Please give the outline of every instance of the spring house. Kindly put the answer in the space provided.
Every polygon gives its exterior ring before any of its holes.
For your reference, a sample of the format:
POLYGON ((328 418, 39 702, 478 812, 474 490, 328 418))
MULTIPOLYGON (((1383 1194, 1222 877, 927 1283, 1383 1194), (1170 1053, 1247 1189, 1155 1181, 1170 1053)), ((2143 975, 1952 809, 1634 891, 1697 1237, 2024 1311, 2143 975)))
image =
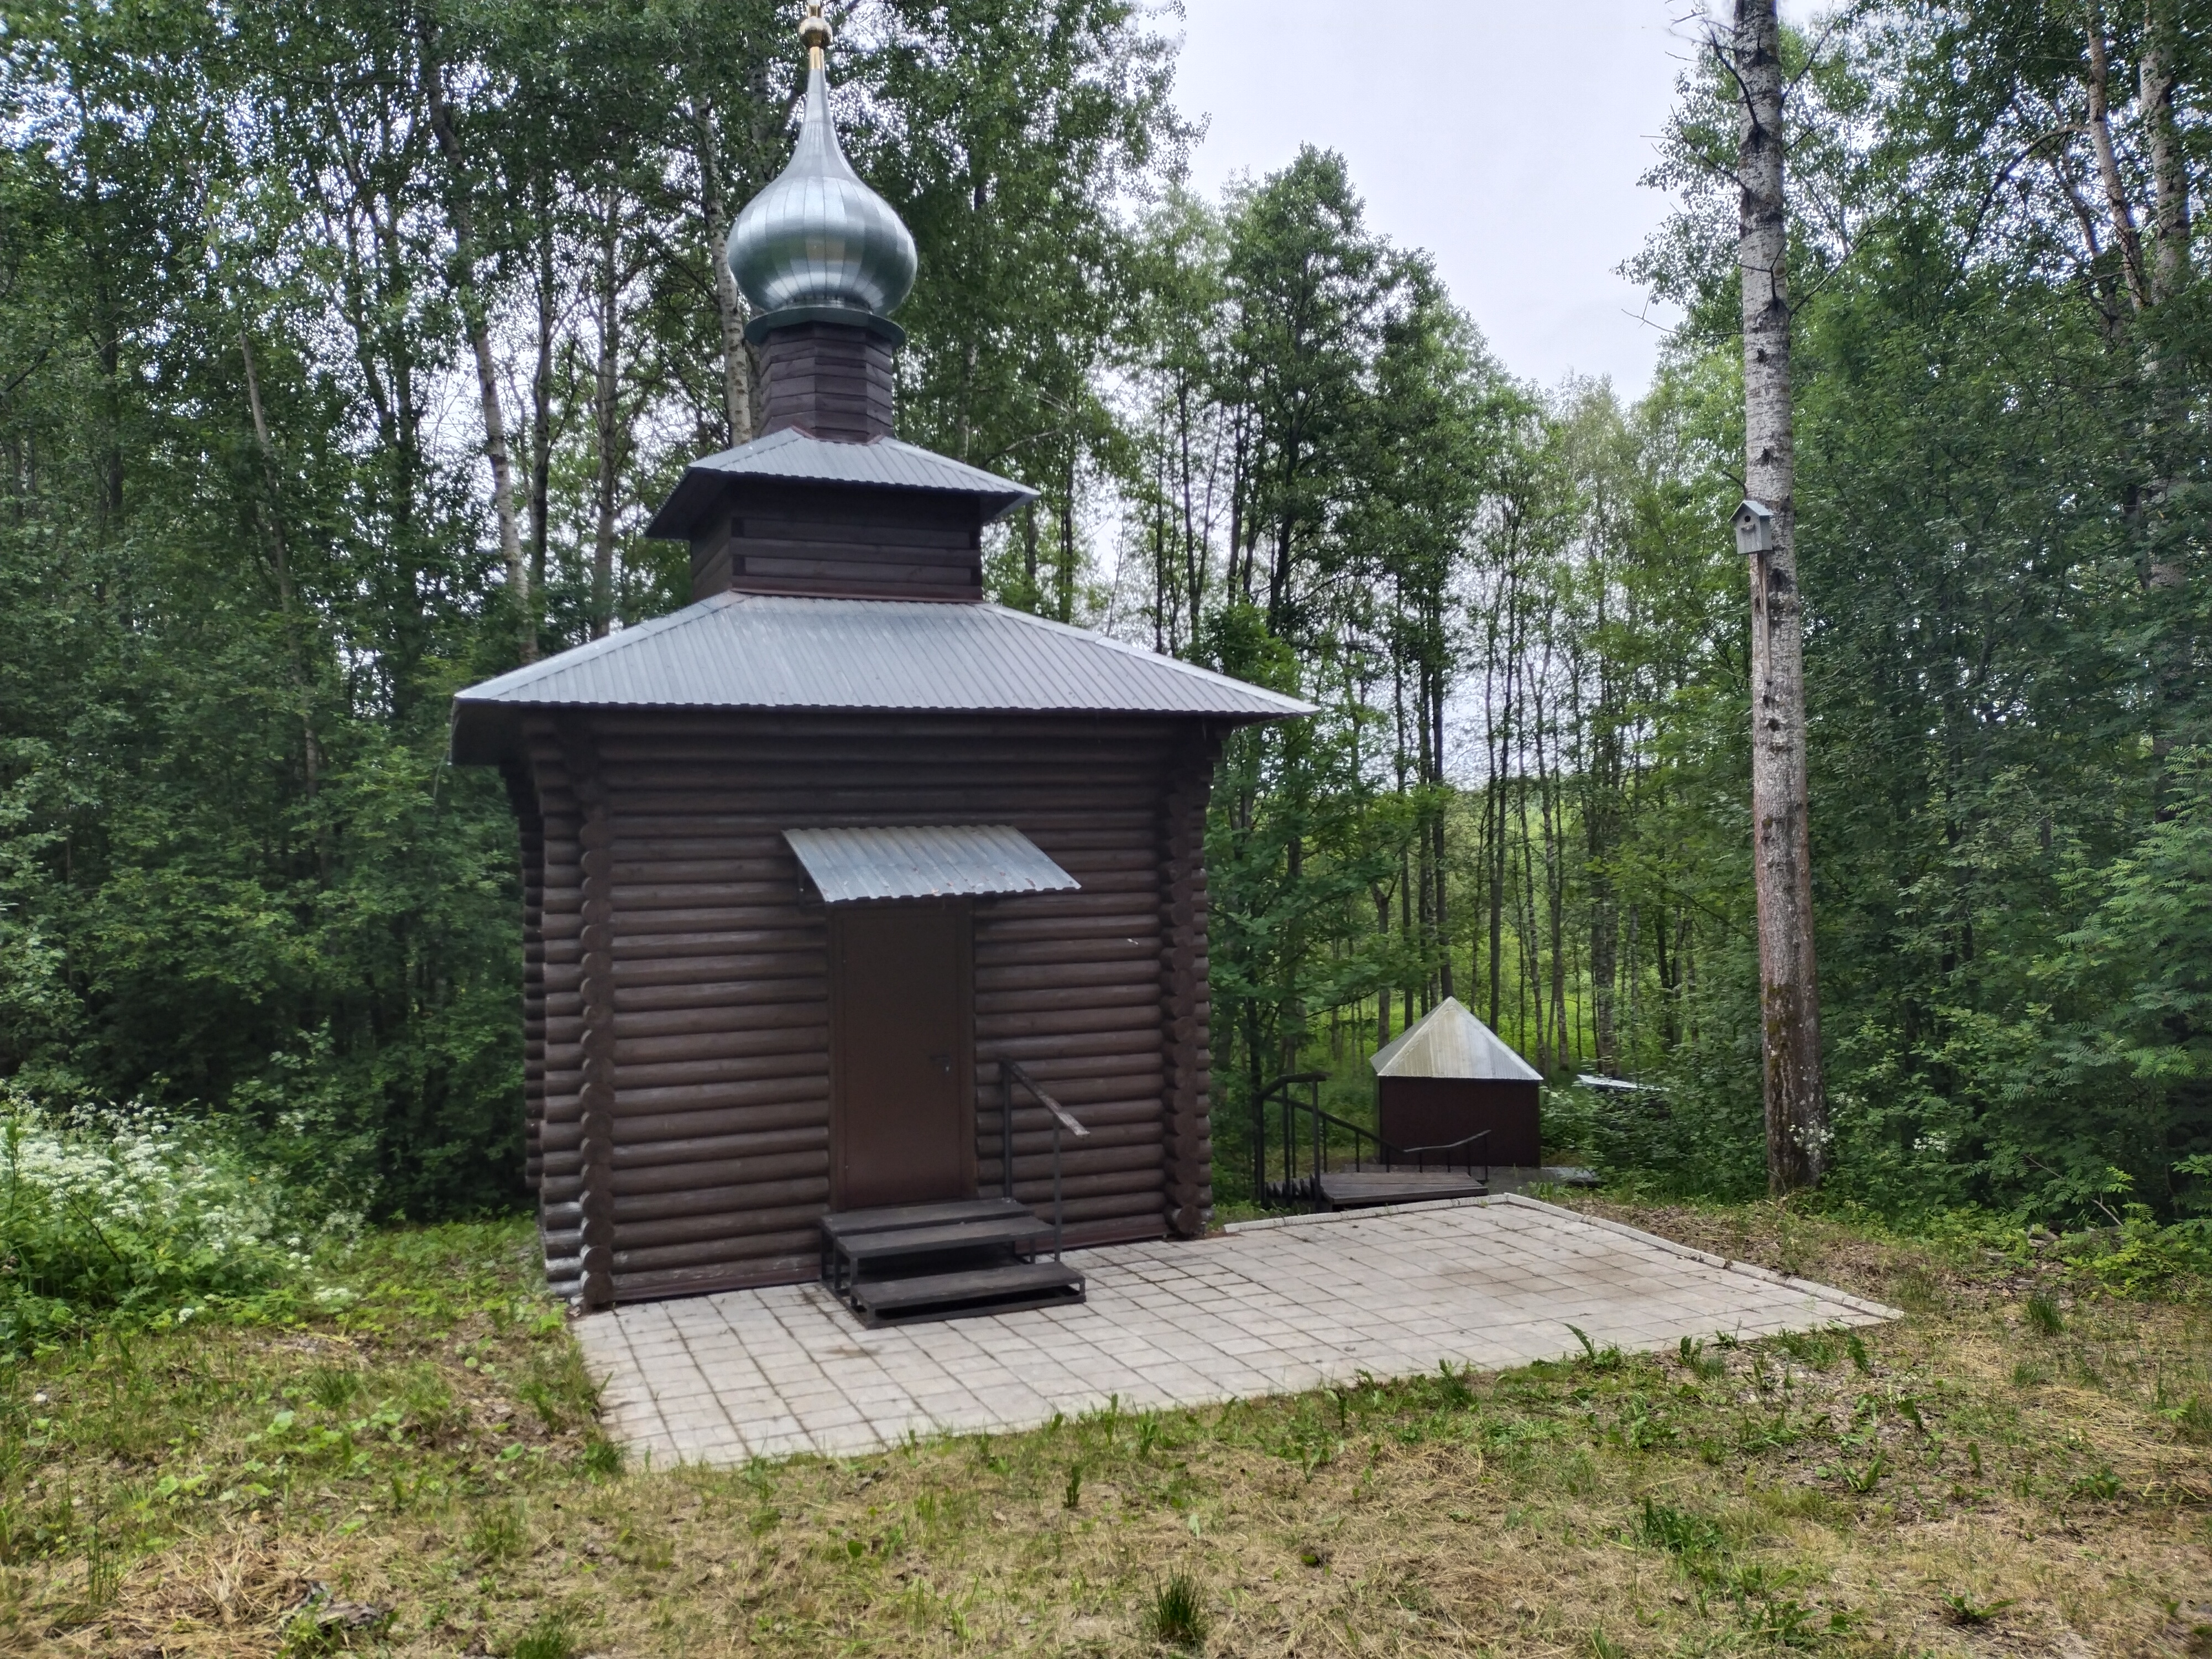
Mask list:
POLYGON ((763 435, 690 465, 647 529, 691 548, 691 604, 462 691, 453 705, 453 759, 501 769, 521 830, 528 1181, 537 1194, 549 1279, 585 1306, 829 1277, 866 1318, 933 1316, 1080 1298, 1080 1275, 1038 1258, 1048 1225, 1066 1246, 1203 1233, 1211 1207, 1205 811, 1221 743, 1237 726, 1311 713, 1298 701, 983 599, 983 532, 1034 491, 893 437, 896 307, 916 272, 912 238, 842 155, 830 112, 818 5, 801 32, 811 58, 801 132, 789 167, 743 211, 726 250, 768 375, 763 435))

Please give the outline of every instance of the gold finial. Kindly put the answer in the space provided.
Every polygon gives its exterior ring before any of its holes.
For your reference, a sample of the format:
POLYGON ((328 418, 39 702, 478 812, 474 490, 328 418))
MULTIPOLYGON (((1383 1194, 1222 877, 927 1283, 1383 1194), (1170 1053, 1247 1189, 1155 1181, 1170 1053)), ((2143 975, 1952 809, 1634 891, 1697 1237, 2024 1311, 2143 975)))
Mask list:
POLYGON ((830 27, 823 15, 823 0, 808 0, 799 32, 802 42, 809 50, 810 70, 819 70, 825 66, 825 52, 832 38, 830 27))

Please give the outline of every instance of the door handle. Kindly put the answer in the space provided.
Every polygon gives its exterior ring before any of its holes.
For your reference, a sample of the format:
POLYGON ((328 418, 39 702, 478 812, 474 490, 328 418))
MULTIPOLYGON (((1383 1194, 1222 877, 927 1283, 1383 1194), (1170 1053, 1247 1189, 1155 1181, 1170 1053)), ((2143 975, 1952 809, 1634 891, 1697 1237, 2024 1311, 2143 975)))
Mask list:
POLYGON ((927 1057, 931 1064, 934 1066, 944 1074, 949 1076, 951 1072, 951 1055, 947 1054, 933 1054, 927 1057))

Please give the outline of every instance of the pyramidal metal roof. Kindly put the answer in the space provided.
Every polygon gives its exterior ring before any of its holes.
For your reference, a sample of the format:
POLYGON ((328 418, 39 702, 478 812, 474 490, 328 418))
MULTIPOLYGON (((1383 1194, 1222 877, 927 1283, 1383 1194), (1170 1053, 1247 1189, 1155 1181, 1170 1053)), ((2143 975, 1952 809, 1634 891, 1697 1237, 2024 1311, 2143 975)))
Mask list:
POLYGON ((1434 1010, 1370 1057, 1370 1066, 1380 1077, 1463 1079, 1542 1082, 1542 1075, 1454 997, 1446 997, 1434 1010))
POLYGON ((453 757, 462 763, 492 762, 506 746, 514 714, 523 708, 587 707, 714 709, 1146 714, 1206 717, 1237 724, 1299 717, 1315 711, 1301 701, 1079 629, 992 605, 723 593, 502 675, 459 693, 454 702, 453 757))
POLYGON ((981 499, 987 522, 1037 496, 1030 488, 895 438, 882 436, 860 443, 821 440, 796 428, 786 428, 750 442, 694 461, 647 527, 647 537, 682 538, 727 480, 742 477, 880 487, 968 495, 981 499))

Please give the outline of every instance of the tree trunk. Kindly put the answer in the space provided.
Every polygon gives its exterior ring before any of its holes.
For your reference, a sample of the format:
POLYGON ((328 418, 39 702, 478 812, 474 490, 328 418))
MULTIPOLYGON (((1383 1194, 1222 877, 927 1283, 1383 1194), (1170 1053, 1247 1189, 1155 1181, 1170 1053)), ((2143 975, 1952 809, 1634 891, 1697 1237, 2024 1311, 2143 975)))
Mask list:
POLYGON ((1740 240, 1748 494, 1772 508, 1773 550, 1752 557, 1753 820, 1761 988, 1765 1112, 1770 1188, 1778 1194, 1818 1185, 1825 1170, 1829 1135, 1821 1072, 1810 875, 1802 609, 1794 544, 1794 435, 1790 374, 1791 317, 1787 293, 1783 77, 1776 0, 1737 0, 1732 64, 1742 94, 1739 113, 1740 240))
POLYGON ((2109 74, 2104 15, 2100 0, 2089 0, 2087 9, 2087 51, 2089 70, 2086 84, 2087 129, 2112 218, 2115 238, 2120 248, 2130 296, 2138 313, 2149 304, 2140 239, 2115 152, 2109 121, 2109 74))
POLYGON ((551 194, 548 182, 541 173, 537 189, 536 303, 535 362, 532 384, 532 405, 530 433, 529 562, 532 593, 542 599, 544 589, 550 529, 550 477, 552 442, 550 422, 554 356, 558 299, 556 285, 551 194))
POLYGON ((2154 235, 2149 283, 2154 304, 2171 298, 2185 286, 2191 274, 2188 171, 2175 112, 2177 86, 2178 0, 2146 0, 2139 66, 2139 97, 2151 166, 2154 235))
POLYGON ((704 210, 723 350, 724 386, 730 442, 733 447, 749 442, 754 435, 750 356, 743 332, 745 321, 741 297, 724 248, 730 225, 710 106, 702 101, 697 108, 696 123, 704 210))
POLYGON ((1433 774, 1437 799, 1432 829, 1432 856, 1435 872, 1434 919, 1438 946, 1441 994, 1448 998, 1455 994, 1447 903, 1446 842, 1446 805, 1451 798, 1444 786, 1446 779, 1443 712, 1445 689, 1441 668, 1432 677, 1430 714, 1433 774))
MULTIPOLYGON (((284 634, 289 672, 302 729, 304 793, 312 811, 319 792, 321 755, 313 721, 309 677, 301 635, 301 621, 289 561, 289 548, 283 512, 281 472, 261 398, 257 368, 248 331, 241 326, 239 332, 246 391, 266 495, 263 515, 268 532, 284 634)), ((316 813, 315 836, 319 875, 327 883, 331 873, 328 839, 316 813)))
POLYGON ((470 182, 446 91, 434 31, 426 26, 423 33, 422 76, 429 124, 449 173, 448 215, 455 239, 453 278, 475 362, 484 430, 485 451, 493 476, 495 512, 510 599, 516 609, 522 660, 533 660, 537 654, 528 570, 524 562, 515 512, 509 445, 489 331, 488 310, 477 281, 477 251, 470 182))
POLYGON ((613 608, 613 560, 621 450, 619 364, 622 275, 617 264, 620 201, 611 189, 605 200, 601 236, 593 403, 597 467, 592 576, 592 636, 603 639, 611 629, 613 608))

